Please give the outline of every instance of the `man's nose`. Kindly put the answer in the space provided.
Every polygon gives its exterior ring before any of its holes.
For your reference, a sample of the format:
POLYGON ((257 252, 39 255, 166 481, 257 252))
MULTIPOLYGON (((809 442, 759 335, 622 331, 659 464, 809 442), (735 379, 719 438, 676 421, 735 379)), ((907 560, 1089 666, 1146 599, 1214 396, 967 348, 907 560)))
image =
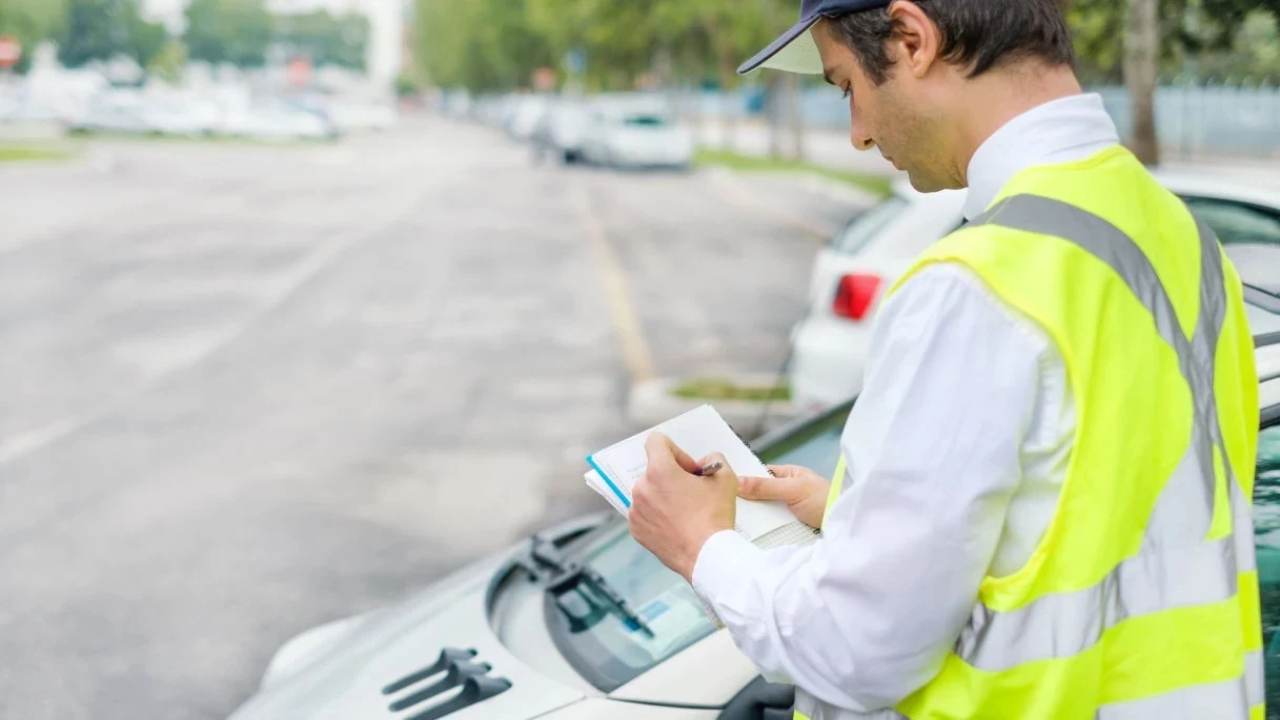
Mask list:
POLYGON ((858 116, 855 114, 851 116, 851 142, 854 148, 861 151, 870 150, 875 144, 871 136, 866 130, 865 126, 860 122, 858 116))

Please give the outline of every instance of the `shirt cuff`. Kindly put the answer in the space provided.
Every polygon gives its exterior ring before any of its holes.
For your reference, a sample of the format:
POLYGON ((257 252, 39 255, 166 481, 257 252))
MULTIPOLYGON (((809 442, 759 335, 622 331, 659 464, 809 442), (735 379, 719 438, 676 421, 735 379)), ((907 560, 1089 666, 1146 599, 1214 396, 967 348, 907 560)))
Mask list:
POLYGON ((696 560, 692 576, 694 590, 718 611, 723 600, 741 595, 738 588, 745 583, 750 583, 755 576, 755 570, 763 560, 763 552, 735 530, 723 530, 711 536, 703 545, 696 560))

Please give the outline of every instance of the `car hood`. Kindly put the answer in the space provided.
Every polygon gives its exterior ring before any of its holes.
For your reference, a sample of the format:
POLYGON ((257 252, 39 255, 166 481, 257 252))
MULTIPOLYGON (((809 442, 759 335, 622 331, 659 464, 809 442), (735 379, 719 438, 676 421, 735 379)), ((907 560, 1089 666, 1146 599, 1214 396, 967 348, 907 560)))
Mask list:
MULTIPOLYGON (((491 630, 485 610, 486 590, 490 578, 516 550, 512 549, 473 564, 399 605, 317 628, 285 644, 272 662, 260 691, 231 716, 230 720, 259 720, 300 717, 351 720, 382 720, 403 715, 389 710, 389 705, 439 681, 444 675, 435 675, 388 695, 382 689, 434 664, 444 648, 475 650, 473 662, 491 665, 487 678, 506 678, 512 686, 501 693, 447 715, 450 720, 531 718, 585 698, 583 691, 543 675, 511 654, 491 630)), ((404 715, 414 715, 458 693, 452 689, 405 710, 404 715)))

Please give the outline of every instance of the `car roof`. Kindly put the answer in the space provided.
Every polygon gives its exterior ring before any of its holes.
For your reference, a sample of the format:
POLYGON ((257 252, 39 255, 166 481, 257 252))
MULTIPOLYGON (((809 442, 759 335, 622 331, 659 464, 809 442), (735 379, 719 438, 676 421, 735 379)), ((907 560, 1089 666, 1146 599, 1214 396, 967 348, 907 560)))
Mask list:
MULTIPOLYGON (((1155 170, 1154 175, 1168 188, 1179 195, 1220 199, 1259 205, 1280 211, 1280 174, 1275 173, 1273 168, 1261 169, 1256 167, 1208 164, 1204 165, 1169 165, 1155 170)), ((894 179, 891 187, 894 194, 907 200, 953 207, 957 213, 962 209, 967 190, 948 190, 932 193, 923 193, 914 189, 905 174, 894 179)))
POLYGON ((1162 167, 1153 173, 1169 189, 1180 195, 1228 200, 1258 205, 1280 211, 1280 182, 1273 168, 1266 172, 1251 166, 1191 165, 1162 167))
POLYGON ((1256 369, 1260 380, 1259 403, 1262 414, 1263 425, 1280 422, 1280 330, 1256 337, 1256 369))

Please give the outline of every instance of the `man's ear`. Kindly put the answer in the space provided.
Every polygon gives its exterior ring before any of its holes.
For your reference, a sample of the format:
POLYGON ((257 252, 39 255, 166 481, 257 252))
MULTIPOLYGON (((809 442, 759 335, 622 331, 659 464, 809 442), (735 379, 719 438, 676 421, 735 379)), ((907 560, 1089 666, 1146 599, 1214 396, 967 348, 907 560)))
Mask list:
POLYGON ((901 67, 918 79, 925 76, 938 58, 942 41, 941 34, 937 26, 918 5, 910 0, 894 0, 888 9, 893 27, 893 34, 888 43, 889 56, 896 65, 901 67))

